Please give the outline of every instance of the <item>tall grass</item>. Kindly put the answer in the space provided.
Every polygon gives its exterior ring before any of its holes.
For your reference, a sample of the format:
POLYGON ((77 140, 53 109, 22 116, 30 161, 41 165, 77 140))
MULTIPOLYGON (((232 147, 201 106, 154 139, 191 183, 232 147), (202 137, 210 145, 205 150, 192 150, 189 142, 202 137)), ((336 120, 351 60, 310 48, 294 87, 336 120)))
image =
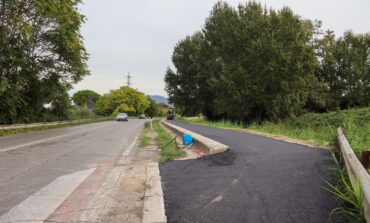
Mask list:
POLYGON ((186 154, 184 150, 179 149, 176 147, 176 143, 171 139, 173 139, 171 135, 165 130, 163 129, 159 123, 159 120, 154 120, 153 123, 153 128, 156 133, 157 133, 156 140, 158 143, 161 150, 160 155, 160 160, 161 162, 165 162, 171 160, 184 156, 186 154))
POLYGON ((335 185, 331 184, 330 182, 326 181, 327 187, 323 189, 325 189, 337 197, 338 207, 333 210, 330 214, 328 221, 329 223, 332 219, 332 218, 338 215, 343 218, 350 223, 366 223, 364 211, 363 201, 363 197, 361 189, 360 184, 357 177, 357 182, 355 187, 352 186, 346 171, 336 157, 334 153, 332 153, 333 159, 336 165, 336 172, 337 184, 335 185))
POLYGON ((358 154, 363 150, 370 150, 370 108, 362 108, 360 109, 351 109, 334 112, 320 114, 316 113, 308 113, 298 117, 285 120, 277 123, 267 122, 260 124, 253 123, 247 126, 239 123, 233 123, 229 121, 220 121, 212 122, 199 117, 189 118, 178 117, 178 120, 186 122, 205 125, 215 127, 219 127, 241 129, 248 129, 278 135, 305 140, 311 141, 319 145, 328 146, 332 146, 336 137, 336 130, 340 125, 344 128, 346 136, 348 139, 354 151, 358 154))
POLYGON ((147 134, 149 133, 150 129, 150 122, 148 121, 144 123, 144 128, 141 132, 140 134, 139 147, 141 148, 145 148, 149 146, 151 141, 151 139, 147 134))

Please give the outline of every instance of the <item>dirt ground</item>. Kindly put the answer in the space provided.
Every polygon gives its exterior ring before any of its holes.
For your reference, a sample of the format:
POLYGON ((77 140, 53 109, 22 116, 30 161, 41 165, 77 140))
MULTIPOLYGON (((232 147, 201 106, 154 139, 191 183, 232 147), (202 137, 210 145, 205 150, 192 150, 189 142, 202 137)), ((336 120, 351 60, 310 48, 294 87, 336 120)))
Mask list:
POLYGON ((142 222, 143 216, 143 205, 146 188, 147 168, 148 163, 158 162, 159 158, 159 152, 158 147, 153 139, 155 138, 155 134, 151 132, 146 133, 152 139, 150 145, 145 148, 138 148, 138 142, 130 154, 121 158, 116 164, 116 166, 112 171, 106 181, 90 203, 88 207, 81 216, 79 220, 85 222, 126 223, 135 223, 142 222))

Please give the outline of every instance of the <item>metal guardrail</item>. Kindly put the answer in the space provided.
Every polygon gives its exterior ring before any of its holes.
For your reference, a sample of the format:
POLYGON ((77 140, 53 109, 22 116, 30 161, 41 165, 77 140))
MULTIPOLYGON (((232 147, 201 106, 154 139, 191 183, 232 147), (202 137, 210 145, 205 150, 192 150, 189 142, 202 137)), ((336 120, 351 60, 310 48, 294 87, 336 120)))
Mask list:
POLYGON ((31 128, 43 126, 50 126, 63 124, 74 123, 79 123, 91 121, 105 120, 106 119, 108 120, 109 118, 99 118, 97 119, 85 119, 66 121, 48 122, 35 123, 23 124, 2 125, 0 125, 0 131, 3 130, 17 129, 26 128, 31 128))
POLYGON ((346 167, 351 183, 354 188, 358 186, 359 182, 363 197, 364 212, 365 216, 367 222, 370 223, 370 176, 366 169, 363 166, 352 149, 348 141, 345 136, 342 128, 337 128, 337 134, 342 156, 345 162, 346 167))

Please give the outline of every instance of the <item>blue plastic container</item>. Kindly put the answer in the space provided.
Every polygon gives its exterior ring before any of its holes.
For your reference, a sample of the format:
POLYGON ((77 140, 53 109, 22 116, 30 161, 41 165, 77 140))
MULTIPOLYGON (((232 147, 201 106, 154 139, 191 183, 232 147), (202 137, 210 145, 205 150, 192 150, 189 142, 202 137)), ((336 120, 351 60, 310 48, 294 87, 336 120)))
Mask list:
POLYGON ((193 135, 187 134, 183 134, 183 144, 186 145, 191 145, 193 143, 192 136, 193 135))

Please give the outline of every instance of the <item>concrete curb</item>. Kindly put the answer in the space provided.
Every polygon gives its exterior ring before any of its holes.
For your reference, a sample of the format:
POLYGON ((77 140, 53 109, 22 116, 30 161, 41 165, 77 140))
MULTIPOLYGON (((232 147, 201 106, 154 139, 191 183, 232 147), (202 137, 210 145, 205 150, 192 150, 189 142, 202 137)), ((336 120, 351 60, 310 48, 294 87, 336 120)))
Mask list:
POLYGON ((214 140, 201 135, 188 130, 172 124, 166 121, 162 120, 162 123, 168 128, 177 133, 182 134, 191 134, 193 138, 193 140, 196 145, 200 145, 202 147, 206 150, 208 154, 215 154, 222 153, 230 149, 229 148, 229 147, 214 140))
POLYGON ((142 223, 167 223, 167 218, 165 214, 165 209, 164 202, 163 193, 159 168, 158 162, 151 162, 147 164, 146 190, 144 196, 143 215, 143 219, 142 223))

